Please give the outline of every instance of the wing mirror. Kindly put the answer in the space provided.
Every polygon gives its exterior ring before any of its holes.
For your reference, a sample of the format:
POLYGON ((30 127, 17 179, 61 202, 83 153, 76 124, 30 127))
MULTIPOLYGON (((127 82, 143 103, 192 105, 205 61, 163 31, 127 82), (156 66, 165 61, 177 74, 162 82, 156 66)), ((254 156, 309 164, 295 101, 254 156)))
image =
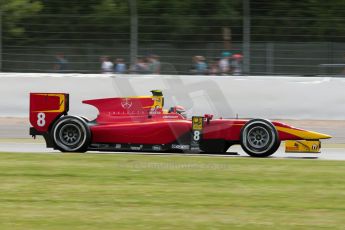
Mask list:
POLYGON ((211 122, 210 121, 213 119, 213 115, 211 114, 205 114, 204 117, 206 120, 207 124, 211 122))

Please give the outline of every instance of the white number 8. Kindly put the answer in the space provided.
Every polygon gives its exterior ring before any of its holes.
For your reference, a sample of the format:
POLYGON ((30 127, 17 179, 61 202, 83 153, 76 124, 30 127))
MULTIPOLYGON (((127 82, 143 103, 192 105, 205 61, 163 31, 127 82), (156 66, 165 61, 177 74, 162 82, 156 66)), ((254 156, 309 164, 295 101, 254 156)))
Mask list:
POLYGON ((194 131, 194 133, 193 137, 194 141, 199 141, 200 139, 200 131, 194 131))
POLYGON ((46 124, 45 117, 46 117, 45 113, 41 112, 37 114, 37 125, 41 127, 42 127, 46 124))

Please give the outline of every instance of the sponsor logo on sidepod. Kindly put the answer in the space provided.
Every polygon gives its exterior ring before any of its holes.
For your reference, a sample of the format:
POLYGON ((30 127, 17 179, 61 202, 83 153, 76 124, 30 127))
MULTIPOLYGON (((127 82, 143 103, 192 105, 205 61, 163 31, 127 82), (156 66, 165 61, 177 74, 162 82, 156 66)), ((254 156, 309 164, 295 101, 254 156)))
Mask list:
POLYGON ((190 146, 188 145, 184 145, 172 144, 172 149, 176 149, 185 150, 189 149, 190 146))
POLYGON ((162 147, 158 145, 154 145, 153 147, 152 145, 152 149, 155 151, 159 151, 162 150, 162 147))
POLYGON ((130 146, 130 149, 133 150, 141 150, 143 147, 143 145, 138 145, 140 146, 130 146))

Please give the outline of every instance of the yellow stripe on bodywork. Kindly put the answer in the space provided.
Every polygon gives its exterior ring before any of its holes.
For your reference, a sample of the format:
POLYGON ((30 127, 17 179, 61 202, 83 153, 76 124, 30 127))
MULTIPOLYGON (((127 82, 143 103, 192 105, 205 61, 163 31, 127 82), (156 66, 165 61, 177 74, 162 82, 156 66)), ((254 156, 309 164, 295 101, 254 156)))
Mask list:
POLYGON ((65 95, 63 94, 34 94, 37 95, 46 96, 59 97, 59 109, 55 110, 51 110, 35 111, 32 112, 41 112, 62 113, 65 109, 65 103, 64 98, 65 100, 65 95))
POLYGON ((284 127, 276 126, 276 129, 279 131, 287 133, 298 137, 304 140, 311 140, 326 139, 331 138, 331 136, 324 134, 311 131, 304 130, 300 130, 289 128, 284 127))

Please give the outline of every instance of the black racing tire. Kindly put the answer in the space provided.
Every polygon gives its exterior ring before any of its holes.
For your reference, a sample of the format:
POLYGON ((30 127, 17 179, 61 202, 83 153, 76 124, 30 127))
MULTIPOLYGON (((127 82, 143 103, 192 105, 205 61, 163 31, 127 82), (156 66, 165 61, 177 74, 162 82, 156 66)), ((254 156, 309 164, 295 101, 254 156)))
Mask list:
POLYGON ((242 127, 240 135, 240 141, 242 149, 249 155, 253 157, 266 157, 271 155, 276 152, 279 147, 281 142, 279 138, 278 133, 274 125, 270 121, 262 119, 254 119, 249 121, 242 127))
POLYGON ((91 132, 89 127, 84 119, 76 116, 64 116, 56 121, 51 130, 51 137, 54 143, 55 148, 63 152, 83 152, 87 151, 91 141, 91 132))

